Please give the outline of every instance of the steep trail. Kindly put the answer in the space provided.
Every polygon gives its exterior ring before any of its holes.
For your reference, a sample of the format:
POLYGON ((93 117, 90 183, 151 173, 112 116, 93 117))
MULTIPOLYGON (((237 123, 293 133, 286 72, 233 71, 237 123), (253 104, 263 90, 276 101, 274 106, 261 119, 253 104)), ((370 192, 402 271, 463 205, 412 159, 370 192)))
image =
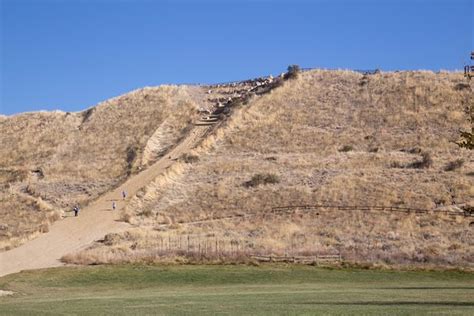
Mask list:
POLYGON ((53 224, 49 232, 14 249, 0 253, 0 276, 18 272, 24 270, 52 267, 63 265, 59 260, 62 256, 85 247, 95 240, 99 239, 108 233, 121 231, 131 226, 118 220, 120 211, 126 205, 127 199, 122 201, 121 192, 126 191, 129 197, 135 195, 137 191, 153 180, 173 164, 175 160, 198 144, 201 140, 212 127, 208 126, 195 126, 190 132, 188 136, 167 154, 145 170, 133 176, 120 186, 104 194, 95 201, 80 211, 78 218, 71 216, 53 224), (116 211, 112 210, 112 201, 116 201, 116 211))
POLYGON ((175 160, 199 144, 202 139, 206 137, 209 132, 219 127, 223 121, 223 117, 230 115, 230 108, 241 102, 245 103, 253 96, 262 95, 279 86, 284 77, 274 79, 270 76, 250 80, 208 86, 207 94, 202 93, 201 87, 191 92, 196 99, 202 99, 200 103, 212 104, 206 107, 202 117, 193 124, 193 128, 185 138, 166 154, 147 169, 132 177, 118 187, 102 195, 95 201, 80 211, 79 216, 66 218, 53 224, 49 232, 38 237, 14 249, 4 252, 0 252, 0 277, 9 274, 26 270, 52 267, 64 265, 59 259, 65 255, 82 249, 109 233, 123 231, 131 226, 119 220, 120 211, 129 200, 122 200, 121 192, 126 191, 129 198, 133 196, 142 188, 151 182, 173 164, 175 160), (112 201, 116 201, 116 211, 112 210, 112 201))

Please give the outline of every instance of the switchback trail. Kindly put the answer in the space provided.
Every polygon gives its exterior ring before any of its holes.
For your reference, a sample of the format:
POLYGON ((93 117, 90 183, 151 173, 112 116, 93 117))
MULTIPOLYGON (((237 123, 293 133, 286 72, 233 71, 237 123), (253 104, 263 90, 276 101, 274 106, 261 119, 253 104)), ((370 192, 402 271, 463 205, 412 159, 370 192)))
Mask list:
POLYGON ((208 126, 195 126, 186 138, 167 154, 145 170, 133 176, 118 187, 104 194, 85 208, 81 210, 78 217, 68 217, 53 224, 50 231, 14 249, 0 253, 0 276, 18 272, 24 270, 52 267, 63 265, 58 259, 67 254, 82 249, 94 241, 102 237, 108 233, 121 231, 131 226, 118 220, 120 211, 128 201, 122 200, 121 192, 125 190, 131 198, 140 189, 152 181, 166 170, 175 160, 198 144, 201 140, 212 127, 208 126), (112 201, 116 202, 117 208, 113 212, 112 207, 112 201))

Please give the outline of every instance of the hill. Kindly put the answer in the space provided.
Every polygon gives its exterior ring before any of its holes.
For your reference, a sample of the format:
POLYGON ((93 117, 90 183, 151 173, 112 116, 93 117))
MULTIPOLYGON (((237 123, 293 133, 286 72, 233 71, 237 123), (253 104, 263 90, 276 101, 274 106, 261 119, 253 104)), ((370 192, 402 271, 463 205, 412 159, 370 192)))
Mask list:
MULTIPOLYGON (((365 74, 348 71, 315 70, 303 73, 264 95, 254 95, 235 106, 223 123, 196 148, 185 155, 133 197, 122 211, 121 219, 134 226, 125 232, 110 234, 84 250, 65 256, 63 261, 75 263, 93 263, 159 261, 247 260, 251 254, 282 256, 340 254, 347 262, 398 265, 423 265, 471 267, 474 260, 471 221, 462 215, 462 209, 474 201, 472 152, 457 147, 453 142, 458 139, 458 129, 469 127, 464 111, 472 105, 471 88, 459 73, 405 72, 365 74), (438 210, 447 210, 456 215, 446 215, 438 210)), ((74 203, 87 203, 137 172, 147 167, 182 137, 200 112, 241 93, 238 83, 204 87, 165 87, 140 90, 107 102, 82 113, 41 113, 21 115, 0 120, 2 142, 18 149, 0 154, 5 186, 2 220, 20 236, 24 229, 16 224, 21 221, 31 223, 40 218, 37 214, 53 214, 58 209, 66 209, 74 203), (30 209, 35 207, 44 210, 32 216, 30 209)), ((14 234, 3 239, 11 243, 14 234)))
POLYGON ((458 129, 468 127, 464 110, 472 105, 471 90, 460 73, 403 72, 368 75, 347 71, 316 71, 304 73, 274 91, 239 108, 219 131, 194 152, 195 158, 191 164, 183 162, 149 185, 126 206, 122 218, 137 227, 122 234, 109 236, 86 251, 64 258, 69 262, 94 263, 98 262, 157 261, 184 256, 186 260, 216 260, 223 257, 234 260, 253 254, 299 255, 340 254, 347 260, 362 263, 471 266, 473 261, 472 230, 469 218, 438 213, 434 210, 458 210, 472 202, 474 194, 472 153, 457 147, 453 142, 459 138, 458 129), (319 205, 326 206, 307 211, 293 206, 285 213, 275 214, 275 206, 319 205), (394 210, 379 211, 380 206, 426 210, 421 214, 398 212, 394 210), (344 211, 328 206, 345 206, 344 211))
POLYGON ((2 145, 0 149, 0 197, 2 204, 0 215, 2 228, 0 232, 0 249, 19 245, 39 232, 47 232, 50 224, 61 217, 75 205, 85 206, 101 194, 108 191, 132 174, 147 166, 174 144, 183 134, 198 106, 189 95, 188 87, 163 86, 156 88, 144 88, 104 102, 85 111, 76 113, 54 112, 28 113, 4 118, 0 123, 0 136, 2 145))

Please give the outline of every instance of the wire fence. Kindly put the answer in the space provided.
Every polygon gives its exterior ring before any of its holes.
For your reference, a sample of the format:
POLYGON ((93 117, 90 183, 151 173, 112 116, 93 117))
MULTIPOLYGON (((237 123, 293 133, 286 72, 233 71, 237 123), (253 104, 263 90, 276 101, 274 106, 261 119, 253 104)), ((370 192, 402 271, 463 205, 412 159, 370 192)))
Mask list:
POLYGON ((474 209, 469 208, 456 210, 447 208, 441 209, 427 209, 396 206, 382 206, 342 205, 320 204, 315 204, 313 205, 293 205, 273 207, 270 211, 274 214, 278 214, 291 212, 297 209, 301 210, 312 211, 322 209, 333 209, 343 211, 359 210, 366 211, 393 212, 399 212, 408 214, 412 213, 417 214, 441 214, 453 216, 474 217, 474 209))
MULTIPOLYGON (((272 207, 272 208, 257 212, 254 210, 244 210, 240 208, 229 208, 220 210, 224 212, 234 212, 234 214, 226 216, 215 216, 194 221, 184 222, 179 222, 180 225, 198 225, 227 220, 239 220, 257 217, 281 216, 294 214, 298 211, 308 212, 314 212, 330 210, 341 211, 358 211, 377 212, 387 214, 392 213, 396 213, 422 215, 446 215, 450 218, 456 217, 473 218, 474 216, 474 209, 467 207, 464 209, 459 208, 459 210, 447 209, 430 209, 414 208, 398 206, 382 206, 344 205, 322 204, 313 204, 311 205, 293 205, 272 207)), ((166 227, 172 224, 164 224, 160 227, 166 227)), ((315 215, 321 215, 323 214, 317 213, 315 215)))
POLYGON ((253 238, 239 238, 219 237, 211 235, 180 234, 180 235, 159 236, 154 241, 154 247, 155 253, 159 256, 171 256, 173 255, 193 258, 197 260, 210 259, 252 259, 261 262, 286 262, 307 264, 316 263, 315 264, 341 262, 342 258, 341 253, 322 253, 316 249, 310 250, 302 250, 297 246, 297 241, 292 239, 284 249, 269 250, 258 246, 253 238))
MULTIPOLYGON (((259 246, 257 239, 250 237, 233 237, 217 236, 213 233, 207 234, 181 234, 158 236, 154 241, 156 253, 160 256, 179 255, 197 260, 218 259, 244 260, 251 259, 261 262, 282 262, 307 264, 342 263, 343 259, 340 252, 334 253, 323 253, 311 241, 303 247, 297 237, 293 236, 286 241, 284 248, 274 249, 269 249, 259 246)), ((318 204, 312 205, 293 205, 273 207, 263 212, 251 212, 219 217, 214 217, 195 221, 178 223, 184 225, 197 225, 226 220, 242 220, 258 216, 262 217, 271 216, 281 216, 295 214, 301 211, 310 213, 315 211, 326 210, 353 211, 370 211, 390 213, 392 212, 417 215, 428 214, 441 214, 458 217, 474 217, 474 210, 468 208, 462 212, 438 209, 427 209, 396 206, 370 206, 318 204)), ((171 226, 169 224, 160 226, 171 226)))

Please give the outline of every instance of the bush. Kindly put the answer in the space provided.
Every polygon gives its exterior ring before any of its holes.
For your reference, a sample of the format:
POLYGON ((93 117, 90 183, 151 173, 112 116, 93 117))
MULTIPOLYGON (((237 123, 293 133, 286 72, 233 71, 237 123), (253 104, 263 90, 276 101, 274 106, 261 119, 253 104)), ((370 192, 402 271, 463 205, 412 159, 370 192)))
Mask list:
POLYGON ((453 171, 460 168, 464 164, 464 160, 462 159, 457 159, 455 160, 450 162, 445 166, 444 171, 453 171))
POLYGON ((413 148, 406 149, 402 149, 399 151, 408 153, 413 154, 420 154, 422 152, 421 148, 417 147, 413 147, 413 148))
POLYGON ((393 161, 390 163, 390 167, 393 168, 397 168, 402 169, 400 168, 405 168, 405 166, 399 162, 397 161, 393 161))
POLYGON ((291 65, 287 67, 287 72, 285 75, 285 79, 293 79, 298 77, 298 75, 301 71, 299 65, 291 65))
POLYGON ((150 209, 148 208, 144 210, 137 214, 139 216, 150 217, 154 215, 153 211, 150 209))
POLYGON ((344 145, 343 147, 338 150, 341 152, 348 152, 353 150, 354 149, 353 146, 349 145, 344 145))
POLYGON ((430 154, 428 152, 424 152, 423 154, 422 152, 422 159, 405 165, 399 162, 391 162, 390 165, 391 168, 406 168, 421 169, 428 168, 432 166, 433 161, 430 154))
POLYGON ((465 83, 459 83, 454 86, 454 90, 459 91, 466 90, 464 89, 469 90, 470 90, 470 85, 465 83))
POLYGON ((431 167, 431 166, 433 162, 431 156, 428 152, 424 152, 423 154, 422 152, 422 159, 418 161, 416 161, 407 165, 406 167, 409 168, 422 169, 431 167))
POLYGON ((180 158, 186 163, 194 163, 199 161, 199 156, 191 154, 185 154, 180 158))
POLYGON ((251 180, 244 182, 243 186, 248 187, 253 187, 258 186, 262 184, 275 184, 280 182, 279 177, 274 174, 267 173, 263 174, 255 174, 252 178, 251 180))
POLYGON ((91 117, 95 110, 95 107, 91 108, 88 108, 90 109, 84 111, 83 113, 82 111, 82 120, 81 124, 83 124, 88 121, 90 117, 91 117))
POLYGON ((138 155, 138 148, 135 146, 128 146, 126 150, 126 158, 128 174, 130 175, 132 173, 132 169, 135 161, 138 155))

